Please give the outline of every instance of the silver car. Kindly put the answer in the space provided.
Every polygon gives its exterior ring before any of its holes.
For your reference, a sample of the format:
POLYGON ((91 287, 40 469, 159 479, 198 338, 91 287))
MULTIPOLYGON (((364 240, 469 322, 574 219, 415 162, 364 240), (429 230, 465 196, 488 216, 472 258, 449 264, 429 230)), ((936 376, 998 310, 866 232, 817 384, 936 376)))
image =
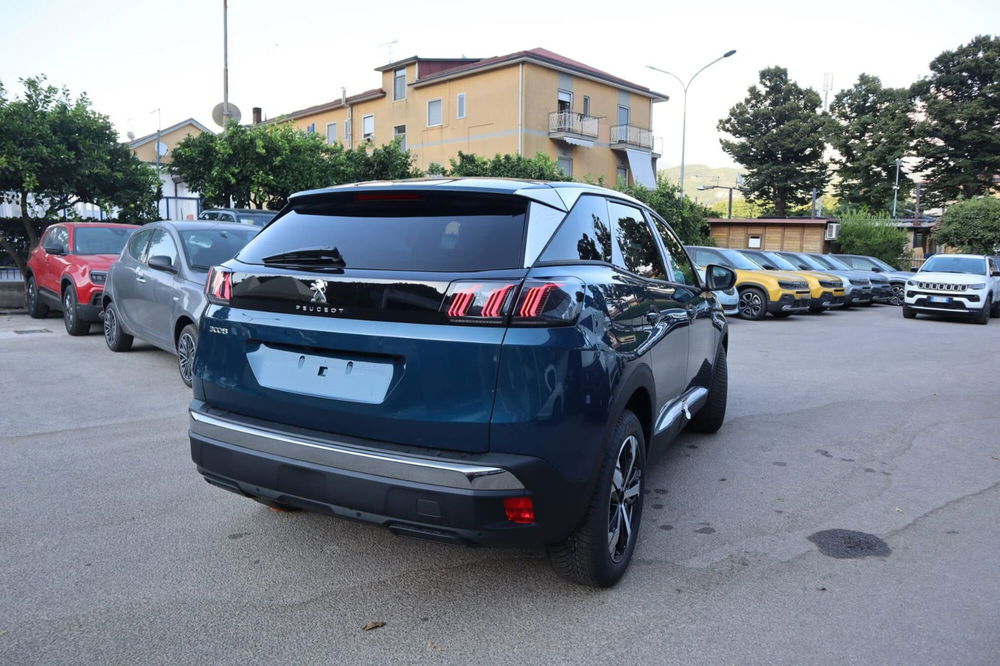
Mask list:
POLYGON ((232 258, 260 229, 232 223, 178 222, 163 221, 147 225, 134 233, 117 261, 110 266, 103 298, 103 324, 106 343, 113 352, 130 350, 134 338, 138 338, 177 355, 179 372, 184 383, 191 386, 192 368, 198 337, 198 322, 207 302, 204 291, 209 268, 232 258))

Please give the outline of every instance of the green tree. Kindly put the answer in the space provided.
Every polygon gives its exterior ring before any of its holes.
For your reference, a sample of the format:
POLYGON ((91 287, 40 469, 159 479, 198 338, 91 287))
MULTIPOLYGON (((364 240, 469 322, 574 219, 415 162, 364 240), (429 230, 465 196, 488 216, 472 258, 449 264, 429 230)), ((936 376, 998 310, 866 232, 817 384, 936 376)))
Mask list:
MULTIPOLYGON (((856 207, 864 206, 872 211, 889 211, 893 199, 895 178, 895 161, 909 154, 911 149, 913 123, 912 114, 913 107, 908 89, 885 88, 878 77, 862 73, 854 86, 838 93, 831 104, 830 111, 833 120, 830 124, 829 137, 831 146, 840 154, 833 161, 840 179, 834 186, 839 197, 848 205, 856 207)), ((899 195, 901 199, 909 195, 912 189, 911 180, 901 176, 899 195)))
POLYGON ((829 179, 827 167, 823 160, 824 136, 827 120, 819 110, 821 103, 819 95, 811 89, 804 89, 788 79, 787 69, 780 67, 761 69, 759 85, 751 86, 745 99, 732 107, 727 117, 719 121, 718 129, 734 138, 721 140, 722 148, 746 169, 745 187, 750 200, 757 203, 771 202, 776 216, 785 216, 789 207, 808 202, 812 188, 823 190, 829 179))
POLYGON ((678 188, 661 175, 657 181, 657 187, 651 190, 641 186, 620 186, 618 190, 643 202, 660 215, 680 237, 685 244, 711 244, 711 229, 707 219, 710 211, 696 202, 680 195, 678 188))
POLYGON ((897 267, 902 267, 907 257, 904 248, 908 240, 906 232, 893 224, 888 215, 876 216, 863 212, 845 212, 840 217, 841 226, 838 241, 841 252, 877 257, 897 267))
POLYGON ((971 42, 952 51, 945 51, 930 63, 931 75, 913 85, 912 90, 918 101, 918 111, 922 119, 916 125, 916 150, 920 158, 919 169, 923 171, 927 181, 926 200, 929 205, 943 204, 961 197, 969 199, 1000 190, 1000 186, 993 179, 1000 171, 1000 37, 977 36, 971 42))
POLYGON ((221 133, 185 137, 174 149, 171 170, 201 195, 207 206, 280 209, 293 192, 359 181, 406 178, 421 175, 413 166, 413 159, 409 152, 402 150, 397 142, 371 149, 363 146, 349 151, 339 144, 327 145, 318 134, 309 134, 296 129, 290 123, 281 122, 244 126, 231 124, 221 133))
POLYGON ((67 89, 48 85, 44 76, 21 79, 24 96, 10 100, 0 83, 0 194, 19 208, 21 215, 20 229, 7 224, 0 238, 0 246, 13 257, 17 265, 24 271, 25 249, 37 244, 40 232, 63 211, 73 217, 72 208, 79 203, 94 204, 123 221, 155 220, 160 181, 156 173, 133 155, 127 146, 119 142, 117 134, 107 117, 93 110, 85 93, 74 100, 67 89))
POLYGON ((538 153, 532 158, 516 155, 495 155, 492 160, 459 151, 457 158, 450 158, 451 169, 445 174, 457 177, 497 177, 555 181, 567 181, 571 179, 565 175, 554 160, 546 154, 538 153))
POLYGON ((947 208, 935 231, 935 240, 958 248, 964 252, 978 254, 997 254, 1000 250, 1000 199, 992 197, 985 197, 960 201, 947 208))

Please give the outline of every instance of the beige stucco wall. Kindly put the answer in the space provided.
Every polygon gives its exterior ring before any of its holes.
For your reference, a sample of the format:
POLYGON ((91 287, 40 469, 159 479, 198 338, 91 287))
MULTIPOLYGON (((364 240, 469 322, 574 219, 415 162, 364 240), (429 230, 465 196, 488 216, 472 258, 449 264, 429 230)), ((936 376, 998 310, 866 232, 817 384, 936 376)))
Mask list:
MULTIPOLYGON (((197 136, 203 133, 196 125, 189 124, 181 127, 171 132, 161 134, 160 141, 168 147, 169 151, 166 156, 160 159, 161 164, 166 164, 170 162, 171 155, 176 145, 183 139, 188 136, 197 136)), ((133 153, 142 161, 152 163, 157 162, 155 148, 157 142, 155 138, 145 143, 137 148, 133 149, 133 153)))

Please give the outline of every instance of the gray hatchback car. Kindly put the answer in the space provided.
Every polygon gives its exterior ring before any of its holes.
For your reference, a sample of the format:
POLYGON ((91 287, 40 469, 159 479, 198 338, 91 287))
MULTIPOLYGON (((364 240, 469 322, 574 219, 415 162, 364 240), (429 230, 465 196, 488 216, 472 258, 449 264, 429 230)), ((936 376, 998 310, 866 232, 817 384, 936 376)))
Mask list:
POLYGON ((204 288, 209 268, 232 258, 260 229, 233 223, 207 224, 203 221, 175 222, 164 221, 148 225, 133 234, 118 260, 110 267, 103 297, 103 325, 106 343, 112 351, 128 351, 136 337, 177 355, 179 373, 186 385, 191 386, 192 368, 198 338, 198 320, 207 303, 204 288))

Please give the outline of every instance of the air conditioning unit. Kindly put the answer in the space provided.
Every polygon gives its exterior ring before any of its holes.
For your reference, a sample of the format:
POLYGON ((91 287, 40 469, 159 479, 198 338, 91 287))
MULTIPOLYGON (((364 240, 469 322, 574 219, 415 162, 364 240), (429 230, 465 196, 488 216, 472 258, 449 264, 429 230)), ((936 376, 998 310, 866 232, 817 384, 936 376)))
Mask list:
POLYGON ((839 235, 840 223, 828 223, 825 229, 824 240, 828 241, 832 241, 837 239, 839 235))

